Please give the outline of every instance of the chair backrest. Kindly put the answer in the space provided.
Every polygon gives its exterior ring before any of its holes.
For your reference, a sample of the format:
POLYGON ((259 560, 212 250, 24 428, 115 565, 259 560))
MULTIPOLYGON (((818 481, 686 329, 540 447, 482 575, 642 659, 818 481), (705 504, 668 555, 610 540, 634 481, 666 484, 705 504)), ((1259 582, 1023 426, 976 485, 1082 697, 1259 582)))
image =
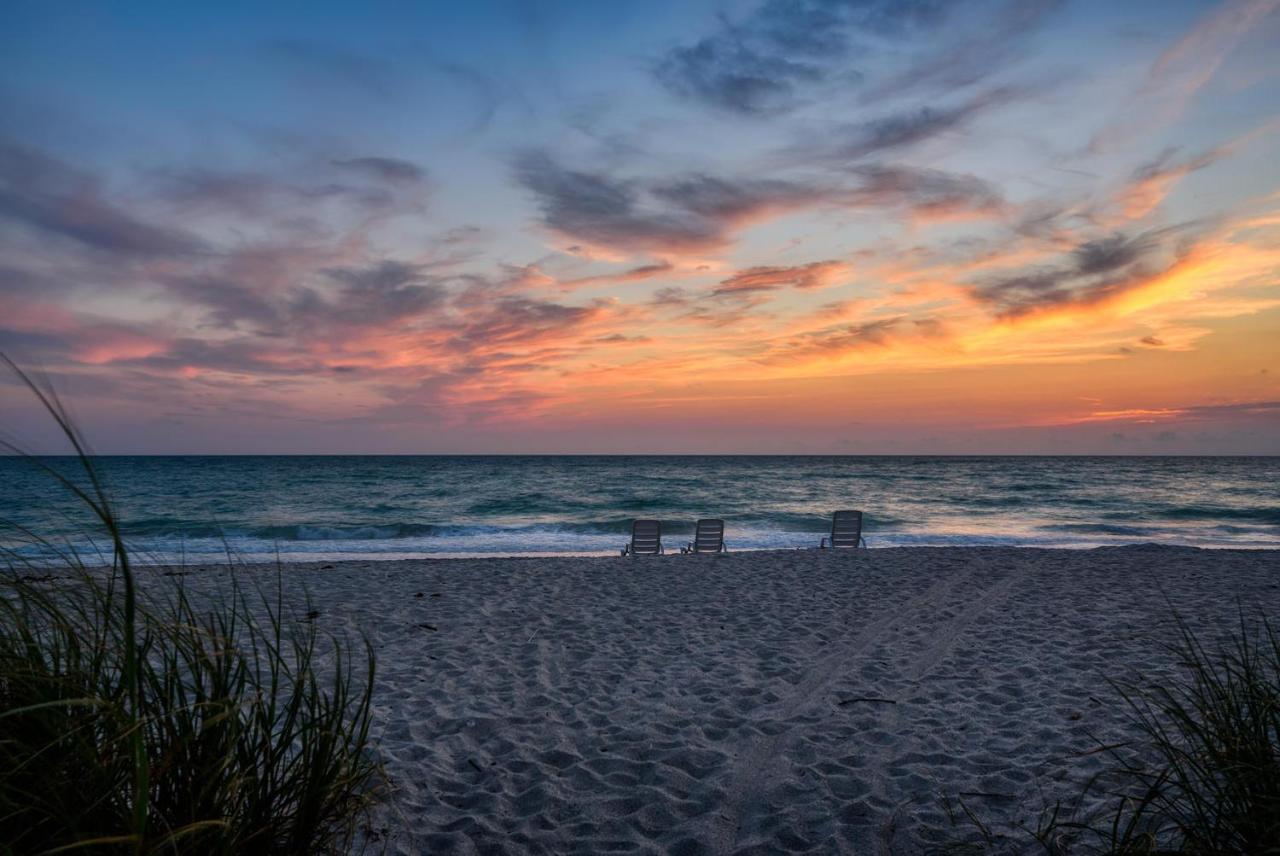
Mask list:
POLYGON ((659 554, 661 545, 661 523, 656 520, 636 519, 633 523, 630 549, 632 553, 641 554, 659 554))
POLYGON ((830 542, 833 547, 857 547, 861 539, 862 521, 862 512, 857 510, 841 510, 835 512, 833 517, 830 542))
POLYGON ((723 520, 717 519, 698 519, 693 542, 693 552, 718 552, 722 549, 725 524, 723 520))

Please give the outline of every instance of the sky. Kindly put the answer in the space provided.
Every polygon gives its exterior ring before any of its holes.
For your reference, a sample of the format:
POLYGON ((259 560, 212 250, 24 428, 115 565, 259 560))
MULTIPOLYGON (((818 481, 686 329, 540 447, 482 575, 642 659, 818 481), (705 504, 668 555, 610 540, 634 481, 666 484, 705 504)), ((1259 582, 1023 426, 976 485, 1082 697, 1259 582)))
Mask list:
MULTIPOLYGON (((49 379, 99 453, 499 453, 1280 454, 1280 0, 1093 2, 1085 0, 770 0, 762 2, 176 3, 8 2, 0 6, 0 351, 49 379)), ((32 449, 50 441, 48 426, 11 377, 0 378, 0 428, 32 449)))

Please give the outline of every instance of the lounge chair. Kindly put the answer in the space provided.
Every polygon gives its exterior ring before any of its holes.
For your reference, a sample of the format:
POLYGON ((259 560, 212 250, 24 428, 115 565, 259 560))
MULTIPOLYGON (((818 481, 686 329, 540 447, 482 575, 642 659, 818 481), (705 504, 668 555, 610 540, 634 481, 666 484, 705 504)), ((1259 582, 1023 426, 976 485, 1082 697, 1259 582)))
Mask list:
POLYGON ((821 544, 821 548, 855 548, 859 546, 865 547, 866 543, 861 534, 863 513, 857 510, 842 510, 834 512, 830 537, 823 537, 821 544))
POLYGON ((694 539, 681 549, 682 553, 711 553, 728 552, 724 540, 724 521, 719 519, 698 519, 694 539))
POLYGON ((622 551, 622 555, 657 555, 665 552, 661 541, 661 523, 656 520, 637 519, 633 521, 632 532, 630 543, 622 551))

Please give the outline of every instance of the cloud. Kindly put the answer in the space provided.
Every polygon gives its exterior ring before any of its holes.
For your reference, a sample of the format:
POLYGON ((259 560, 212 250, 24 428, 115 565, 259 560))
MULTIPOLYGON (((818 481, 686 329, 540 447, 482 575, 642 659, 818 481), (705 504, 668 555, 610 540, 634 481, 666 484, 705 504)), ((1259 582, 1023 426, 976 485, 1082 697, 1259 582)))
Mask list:
POLYGON ((149 173, 157 199, 188 212, 217 214, 226 212, 241 216, 296 224, 303 212, 314 218, 316 207, 333 199, 354 211, 356 215, 385 214, 419 207, 424 195, 422 185, 425 173, 412 164, 385 158, 364 158, 331 162, 341 173, 351 173, 352 180, 328 180, 321 170, 311 171, 304 180, 256 172, 239 172, 201 167, 154 169, 149 173))
POLYGON ((566 169, 544 154, 530 153, 518 159, 516 166, 518 180, 534 193, 546 227, 569 237, 602 247, 635 250, 665 248, 675 251, 700 250, 722 245, 724 238, 714 224, 689 212, 654 211, 642 208, 640 191, 635 182, 617 180, 600 174, 566 169))
POLYGON ((907 148, 961 127, 983 112, 1012 100, 1018 94, 1014 89, 1006 87, 986 92, 956 106, 942 108, 927 106, 891 114, 877 119, 841 124, 807 135, 807 139, 788 150, 791 155, 808 159, 818 159, 840 164, 884 152, 907 148))
POLYGON ((1137 168, 1129 180, 1117 194, 1116 201, 1125 217, 1132 220, 1141 219, 1158 207, 1179 181, 1191 173, 1208 167, 1230 152, 1233 146, 1220 146, 1191 158, 1177 159, 1177 148, 1168 148, 1152 161, 1137 168))
POLYGON ((803 101, 802 88, 840 76, 857 77, 859 72, 849 66, 857 36, 867 34, 888 38, 939 25, 949 4, 930 0, 853 0, 849 2, 824 2, 820 0, 767 0, 739 22, 722 20, 717 31, 690 44, 671 48, 654 66, 655 78, 671 92, 731 113, 760 116, 790 110, 803 101))
POLYGON ((605 305, 600 303, 584 306, 574 306, 523 297, 505 297, 495 301, 477 305, 448 327, 452 334, 446 345, 450 350, 468 352, 478 351, 490 354, 517 346, 558 341, 568 341, 579 336, 581 327, 590 321, 602 317, 606 310, 605 305))
POLYGON ((651 194, 660 199, 712 222, 734 224, 768 211, 786 210, 826 198, 828 194, 810 185, 775 179, 741 179, 731 180, 703 174, 694 174, 681 178, 660 182, 651 186, 651 194))
POLYGON ((151 224, 125 211, 108 200, 100 183, 88 173, 18 144, 0 140, 0 219, 20 224, 31 230, 71 241, 82 246, 128 258, 186 255, 204 251, 207 247, 198 237, 180 230, 151 224))
POLYGON ((902 329, 906 319, 900 315, 853 324, 844 324, 804 333, 772 346, 760 361, 767 363, 780 363, 811 360, 817 357, 835 357, 872 348, 884 348, 889 346, 902 329))
POLYGON ((1199 20, 1177 41, 1164 51, 1151 66, 1143 83, 1123 106, 1122 116, 1094 135, 1089 147, 1093 153, 1101 152, 1129 139, 1168 125, 1180 118, 1198 94, 1215 76, 1221 66, 1241 42, 1257 29, 1260 21, 1280 8, 1280 0, 1228 0, 1219 4, 1199 20))
POLYGON ((804 290, 820 288, 833 284, 840 277, 849 274, 848 265, 838 261, 828 260, 790 267, 760 266, 744 269, 721 281, 712 292, 712 296, 736 295, 746 292, 770 291, 785 287, 789 287, 804 290))
POLYGON ((327 297, 315 290, 303 290, 293 306, 296 320, 309 324, 319 322, 344 325, 377 326, 416 317, 440 305, 446 295, 443 285, 424 276, 423 266, 392 260, 384 260, 376 264, 360 268, 326 268, 321 273, 341 285, 337 293, 327 297))
POLYGON ((991 281, 974 289, 971 294, 981 302, 999 306, 1001 318, 1013 318, 1050 307, 1064 305, 1087 305, 1108 299, 1123 291, 1147 282, 1152 274, 1142 270, 1142 263, 1149 261, 1160 245, 1159 238, 1174 230, 1161 230, 1130 236, 1118 233, 1080 243, 1071 250, 1070 262, 1053 267, 1042 267, 991 281))
POLYGON ((1121 421, 1148 423, 1171 419, 1183 421, 1219 418, 1256 418, 1272 421, 1280 416, 1280 401, 1260 400, 1211 405, 1187 405, 1152 408, 1132 408, 1112 410, 1099 410, 1068 420, 1068 424, 1121 421))
POLYGON ((373 177, 390 184, 419 184, 426 180, 427 174, 426 170, 408 161, 387 157, 366 156, 331 161, 335 166, 350 169, 373 177))
POLYGON ((975 176, 935 170, 896 166, 868 165, 850 171, 862 181, 843 199, 846 203, 866 207, 907 207, 922 219, 945 219, 953 217, 997 214, 1004 208, 1004 201, 997 188, 975 176))
POLYGON ((820 68, 810 63, 798 62, 776 54, 767 53, 736 40, 731 36, 706 37, 692 46, 673 49, 656 68, 657 79, 673 92, 732 112, 761 115, 793 107, 797 83, 819 81, 823 75, 820 68))
POLYGON ((546 227, 576 242, 614 252, 656 252, 673 255, 705 253, 720 250, 733 240, 735 231, 752 224, 800 210, 824 206, 839 208, 907 208, 915 219, 923 221, 996 216, 1005 209, 999 190, 975 176, 930 169, 870 164, 844 170, 854 181, 805 181, 764 178, 729 178, 699 173, 654 180, 620 179, 598 173, 566 169, 543 153, 531 153, 517 161, 517 179, 534 194, 546 227))
POLYGON ((1028 39, 1060 4, 1060 0, 1012 0, 984 14, 972 14, 963 18, 963 26, 951 27, 948 32, 955 36, 949 45, 930 45, 919 58, 904 70, 867 89, 862 96, 865 101, 873 101, 916 93, 945 94, 978 84, 1004 68, 1023 54, 1028 39))
POLYGON ((1149 234, 1129 236, 1118 233, 1111 236, 1084 242, 1072 250, 1076 263, 1075 272, 1080 275, 1088 275, 1105 273, 1129 266, 1151 252, 1154 245, 1153 236, 1149 234))
POLYGON ((590 341, 603 344, 622 344, 626 343, 641 344, 653 341, 651 337, 642 335, 630 336, 619 333, 596 337, 590 341))
POLYGON ((649 305, 660 307, 682 307, 688 305, 693 298, 687 290, 680 287, 669 286, 656 289, 649 305))
POLYGON ((1183 408, 1183 412, 1193 415, 1207 417, 1238 414, 1271 418, 1280 417, 1280 401, 1270 400, 1250 401, 1216 405, 1194 405, 1183 408))
POLYGON ((673 272, 676 268, 670 261, 661 260, 656 262, 634 266, 618 272, 579 277, 563 280, 558 284, 563 288, 568 289, 600 284, 634 282, 642 281, 673 272))
POLYGON ((218 328, 235 329, 244 321, 254 328, 265 332, 277 329, 283 321, 279 308, 255 289, 223 276, 184 273, 167 275, 163 279, 166 288, 182 303, 201 307, 207 311, 208 321, 218 328))
POLYGON ((610 250, 681 253, 710 251, 722 247, 731 240, 730 230, 753 219, 820 201, 829 196, 827 191, 789 181, 769 179, 729 180, 699 173, 655 182, 619 179, 594 172, 567 169, 544 153, 530 151, 516 160, 516 178, 535 195, 545 226, 571 239, 610 250))

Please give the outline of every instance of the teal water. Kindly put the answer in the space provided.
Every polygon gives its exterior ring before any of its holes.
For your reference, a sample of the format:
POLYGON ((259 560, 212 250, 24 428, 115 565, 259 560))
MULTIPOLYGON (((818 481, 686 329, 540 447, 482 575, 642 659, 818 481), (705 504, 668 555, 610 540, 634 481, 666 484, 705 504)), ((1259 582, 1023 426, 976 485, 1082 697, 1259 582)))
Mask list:
MULTIPOLYGON (((863 508, 870 546, 951 545, 1009 545, 1075 547, 1150 542, 1212 547, 1280 547, 1280 458, 1024 457, 558 457, 480 456, 184 457, 102 457, 97 460, 135 549, 166 559, 182 556, 194 561, 231 551, 248 559, 406 558, 427 555, 616 554, 636 516, 663 519, 668 548, 681 544, 698 516, 724 517, 730 550, 815 546, 835 508, 863 508)), ((0 519, 84 549, 88 520, 55 481, 20 458, 0 458, 0 519)), ((67 474, 76 472, 71 459, 47 459, 67 474)), ((11 528, 6 538, 10 546, 25 550, 11 528)))

